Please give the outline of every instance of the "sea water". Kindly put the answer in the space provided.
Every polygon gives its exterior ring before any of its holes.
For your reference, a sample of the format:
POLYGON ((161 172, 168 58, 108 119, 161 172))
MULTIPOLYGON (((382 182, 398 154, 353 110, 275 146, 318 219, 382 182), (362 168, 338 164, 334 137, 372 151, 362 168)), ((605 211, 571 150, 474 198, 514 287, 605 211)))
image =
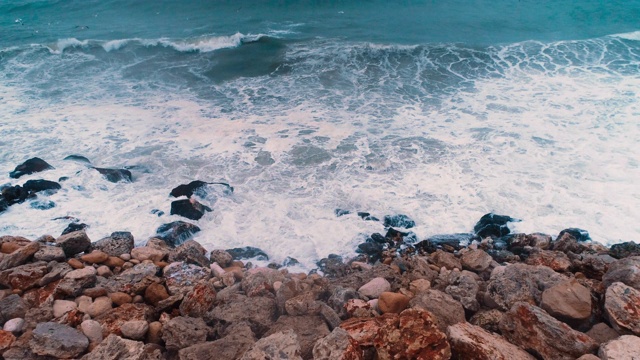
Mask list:
POLYGON ((88 225, 87 233, 94 241, 115 231, 131 231, 140 245, 153 235, 160 224, 185 219, 169 213, 171 188, 194 180, 230 182, 235 192, 212 191, 198 200, 214 209, 195 223, 203 230, 194 237, 208 249, 256 245, 277 261, 291 255, 310 268, 316 260, 331 253, 349 256, 368 234, 385 231, 381 222, 363 221, 355 212, 366 211, 377 217, 403 213, 415 220, 418 239, 441 233, 469 232, 478 218, 489 211, 524 220, 511 226, 514 231, 556 234, 566 226, 587 229, 594 240, 607 244, 640 239, 640 1, 272 1, 101 1, 11 0, 0 3, 0 184, 18 185, 29 179, 69 177, 58 192, 15 205, 0 215, 0 233, 34 238, 44 234, 58 235, 73 217, 88 225), (111 183, 82 163, 62 160, 70 154, 84 155, 97 167, 130 167, 133 183, 111 183), (56 169, 15 179, 8 178, 15 165, 37 155, 56 169), (47 210, 36 209, 40 201, 52 201, 57 205, 47 210), (336 217, 335 209, 351 210, 349 215, 336 217))

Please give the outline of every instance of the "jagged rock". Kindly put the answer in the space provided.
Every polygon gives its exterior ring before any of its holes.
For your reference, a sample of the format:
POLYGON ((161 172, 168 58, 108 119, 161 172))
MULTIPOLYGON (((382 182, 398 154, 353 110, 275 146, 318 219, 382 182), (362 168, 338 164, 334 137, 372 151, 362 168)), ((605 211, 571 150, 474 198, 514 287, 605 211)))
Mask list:
POLYGON ((621 282, 637 290, 640 290, 640 256, 633 256, 618 260, 610 264, 608 269, 602 280, 603 284, 605 288, 616 282, 621 282))
POLYGON ((617 259, 622 259, 627 257, 636 256, 640 256, 640 244, 631 241, 626 242, 615 244, 610 247, 609 254, 613 257, 617 259))
POLYGON ((587 248, 582 244, 580 244, 574 236, 569 232, 562 232, 555 241, 551 243, 552 250, 559 251, 567 253, 571 252, 577 254, 581 253, 587 248))
POLYGON ((193 224, 188 223, 181 221, 177 221, 162 225, 156 230, 157 238, 161 239, 167 243, 171 247, 175 247, 183 243, 187 240, 191 238, 194 234, 200 231, 199 227, 193 224))
POLYGON ((250 259, 256 258, 258 260, 265 260, 263 261, 269 260, 268 255, 263 251, 261 249, 249 246, 245 246, 247 247, 227 249, 226 252, 231 255, 233 260, 237 260, 250 259))
POLYGON ((508 342, 501 337, 486 331, 480 327, 472 325, 468 323, 461 323, 448 327, 447 334, 453 356, 453 358, 461 360, 510 360, 514 359, 523 360, 535 360, 535 358, 520 348, 508 342))
POLYGON ((15 335, 8 331, 2 330, 0 330, 0 356, 2 356, 4 352, 12 346, 16 339, 15 335))
POLYGON ((0 300, 0 318, 7 320, 15 318, 24 318, 28 309, 28 305, 20 296, 16 294, 12 294, 0 300))
POLYGON ((483 272, 489 268, 493 260, 491 256, 482 250, 477 249, 475 250, 471 250, 467 252, 462 255, 460 261, 463 269, 473 271, 477 273, 483 272))
POLYGON ((327 301, 327 304, 334 309, 341 318, 343 318, 347 315, 346 312, 345 306, 349 300, 359 297, 355 289, 342 287, 343 286, 336 286, 333 290, 331 295, 327 301))
POLYGON ((158 271, 158 267, 152 263, 145 262, 138 264, 131 268, 124 271, 118 275, 111 277, 101 284, 107 291, 112 293, 117 292, 122 292, 134 295, 144 293, 147 287, 153 283, 161 281, 156 276, 158 271))
POLYGON ((356 341, 343 329, 337 326, 330 334, 316 342, 313 348, 313 359, 334 360, 364 360, 362 351, 356 341))
POLYGON ((120 336, 122 336, 121 327, 125 322, 130 321, 139 320, 152 321, 152 316, 155 310, 148 305, 135 303, 136 304, 124 304, 93 319, 102 325, 103 331, 103 335, 108 336, 108 334, 114 334, 120 336))
POLYGON ((447 327, 465 321, 465 314, 463 306, 449 295, 440 291, 434 289, 430 289, 425 292, 418 295, 410 301, 410 307, 416 309, 422 309, 428 311, 434 315, 436 323, 442 332, 446 332, 447 327))
POLYGON ((580 284, 574 279, 557 284, 547 289, 542 293, 542 297, 540 307, 559 320, 569 323, 583 321, 589 319, 591 315, 592 305, 590 290, 580 284))
POLYGON ((430 261, 434 264, 439 268, 444 267, 449 270, 458 269, 462 269, 462 265, 459 259, 452 254, 441 250, 438 250, 430 255, 430 261))
POLYGON ((17 166, 9 175, 12 178, 18 178, 24 175, 28 175, 50 169, 53 169, 53 167, 45 161, 37 157, 35 157, 25 161, 25 162, 17 166))
POLYGON ((47 262, 52 261, 56 261, 60 262, 65 260, 66 257, 62 248, 55 246, 45 245, 41 245, 34 255, 34 259, 38 261, 43 261, 47 262))
POLYGON ((89 344, 87 337, 79 331, 66 325, 50 322, 38 324, 33 332, 33 336, 30 342, 31 351, 39 355, 45 355, 60 358, 72 358, 76 357, 85 351, 89 344))
POLYGON ((384 217, 384 221, 383 225, 386 227, 396 227, 408 229, 414 227, 416 223, 412 219, 405 215, 401 214, 395 215, 387 215, 384 217))
POLYGON ((133 235, 129 232, 122 231, 120 232, 114 232, 108 237, 106 237, 97 241, 92 244, 92 248, 96 250, 100 250, 110 256, 117 257, 123 254, 130 254, 134 246, 134 239, 133 235))
POLYGON ((276 318, 277 313, 275 300, 267 297, 247 297, 243 295, 236 295, 228 302, 222 303, 215 307, 205 316, 205 320, 210 324, 215 325, 221 323, 237 323, 245 321, 249 323, 253 332, 260 336, 272 325, 276 318))
POLYGON ((106 178, 109 182, 116 183, 121 181, 128 182, 132 182, 132 174, 129 170, 125 169, 101 168, 93 167, 97 171, 106 178))
POLYGON ((0 272, 0 285, 12 288, 13 289, 27 290, 37 285, 42 278, 48 271, 47 264, 44 262, 36 262, 34 263, 30 263, 14 267, 0 272))
POLYGON ((168 350, 179 350, 197 344, 206 342, 206 340, 210 330, 206 324, 202 319, 178 316, 168 321, 163 327, 163 332, 162 337, 168 350))
POLYGON ((544 234, 539 233, 527 234, 520 233, 518 234, 511 234, 505 237, 508 245, 508 250, 519 253, 526 247, 529 247, 546 250, 549 246, 551 242, 551 236, 544 234))
POLYGON ((23 203, 26 199, 34 197, 35 195, 18 185, 6 187, 1 189, 0 197, 3 201, 2 207, 6 210, 10 206, 14 204, 23 203))
POLYGON ((185 295, 194 288, 192 287, 202 281, 206 281, 211 278, 211 271, 208 267, 206 268, 191 264, 186 264, 182 262, 175 262, 163 268, 163 273, 166 285, 170 295, 180 294, 185 295))
POLYGON ((136 340, 143 340, 149 329, 149 323, 144 320, 135 320, 131 321, 126 321, 121 327, 121 331, 124 337, 129 339, 136 340))
POLYGON ((507 225, 508 222, 513 222, 518 220, 505 215, 498 215, 491 213, 489 213, 482 216, 480 220, 478 221, 474 227, 474 233, 480 237, 483 238, 490 236, 500 237, 509 234, 510 230, 507 225))
POLYGON ((248 297, 268 295, 270 296, 274 293, 273 287, 274 283, 278 281, 282 282, 284 279, 284 275, 277 270, 266 268, 257 268, 248 271, 245 273, 241 283, 242 289, 248 297))
POLYGON ((263 338, 254 343, 250 348, 239 360, 269 359, 290 360, 302 360, 300 347, 298 343, 297 336, 295 332, 291 330, 287 330, 275 333, 269 336, 263 338))
POLYGON ((9 254, 22 247, 32 242, 28 239, 23 237, 17 236, 0 236, 0 252, 4 254, 9 254))
POLYGON ((362 286, 358 289, 358 293, 362 296, 369 298, 378 298, 383 292, 387 292, 391 290, 391 285, 384 277, 378 277, 371 280, 362 286))
POLYGON ((145 347, 143 342, 124 339, 115 335, 110 335, 90 352, 80 359, 83 360, 138 360, 149 359, 143 355, 145 355, 145 347))
POLYGON ((350 272, 350 267, 346 264, 344 264, 342 257, 338 255, 334 254, 330 254, 325 258, 320 259, 316 264, 320 270, 323 272, 325 276, 332 277, 340 277, 345 275, 350 272))
POLYGON ((526 260, 526 264, 531 265, 541 265, 546 266, 558 272, 565 272, 569 270, 572 264, 571 262, 565 253, 557 251, 542 250, 538 250, 531 253, 526 260))
POLYGON ((605 254, 598 255, 584 254, 577 255, 571 259, 572 263, 572 271, 575 273, 580 272, 589 278, 601 281, 608 269, 610 264, 617 260, 612 257, 605 254))
POLYGON ((61 236, 69 234, 74 232, 83 230, 89 227, 90 226, 84 223, 80 223, 72 222, 62 231, 61 236))
POLYGON ((30 242, 30 243, 16 250, 9 254, 0 254, 0 271, 7 270, 23 264, 33 255, 39 250, 40 246, 39 242, 30 242))
POLYGON ((461 272, 456 269, 447 274, 447 285, 445 289, 445 293, 449 294, 467 310, 473 312, 480 310, 480 305, 477 299, 477 295, 480 288, 479 282, 481 281, 476 274, 466 270, 461 271, 461 272))
POLYGON ((179 309, 182 316, 199 317, 204 317, 206 313, 213 308, 216 297, 216 292, 212 285, 208 283, 200 283, 195 285, 192 290, 187 293, 180 305, 179 309))
POLYGON ((233 187, 226 183, 218 182, 210 183, 202 181, 196 180, 186 184, 182 184, 173 189, 170 194, 171 196, 176 197, 185 196, 189 198, 194 194, 198 194, 203 196, 207 194, 204 189, 206 185, 221 185, 233 192, 233 187))
POLYGON ((61 187, 60 184, 56 182, 41 179, 39 180, 29 180, 23 184, 23 189, 31 193, 36 193, 46 191, 53 193, 62 188, 61 187))
POLYGON ((567 325, 557 320, 538 307, 524 302, 517 302, 504 316, 500 325, 502 335, 510 342, 544 359, 575 359, 585 354, 594 352, 598 346, 595 341, 583 333, 573 330, 567 325))
POLYGON ((635 360, 640 354, 640 337, 629 335, 625 335, 610 341, 601 346, 598 352, 600 359, 605 360, 635 360))
POLYGON ((607 288, 604 307, 605 313, 612 327, 620 334, 627 334, 631 333, 635 335, 640 335, 640 291, 637 290, 621 282, 616 282, 607 288))
POLYGON ((379 297, 378 306, 380 310, 383 314, 390 313, 400 313, 408 306, 410 299, 406 296, 400 293, 386 292, 382 292, 379 297))
POLYGON ((187 263, 195 264, 204 267, 209 267, 211 263, 206 257, 206 249, 201 245, 197 242, 193 240, 188 240, 170 252, 169 257, 169 262, 175 262, 182 261, 187 263))
POLYGON ((598 323, 593 326, 590 330, 585 333, 597 342, 595 343, 601 344, 617 338, 620 336, 619 334, 605 323, 598 323))
POLYGON ((487 285, 487 293, 492 300, 500 309, 505 310, 510 309, 512 305, 519 301, 524 301, 533 304, 539 304, 541 299, 541 295, 544 290, 567 280, 567 278, 557 273, 551 269, 545 266, 534 266, 522 264, 511 264, 504 267, 499 267, 493 270, 491 277, 487 285))
POLYGON ((62 248, 65 253, 66 257, 71 257, 76 254, 81 253, 89 249, 91 245, 91 241, 84 230, 76 231, 61 236, 56 239, 56 244, 62 248))
POLYGON ((233 256, 225 250, 217 249, 216 250, 212 250, 210 254, 210 259, 212 263, 217 263, 223 268, 230 266, 233 261, 233 256))
POLYGON ((265 335, 268 336, 282 331, 293 330, 297 336, 301 351, 300 355, 305 359, 311 359, 313 347, 316 341, 330 333, 326 323, 320 316, 293 316, 283 315, 273 324, 265 335))
POLYGON ((188 199, 176 200, 171 203, 171 209, 170 214, 182 216, 192 220, 199 220, 206 212, 210 212, 213 210, 211 208, 198 202, 198 201, 192 198, 188 199))
POLYGON ((202 343, 185 348, 179 351, 179 360, 237 360, 248 350, 255 341, 255 337, 251 331, 247 326, 240 324, 238 326, 230 325, 229 334, 221 339, 215 341, 202 343))
POLYGON ((504 313, 496 309, 490 309, 492 310, 482 311, 478 312, 469 319, 469 323, 473 325, 478 326, 490 332, 495 333, 500 333, 499 324, 501 321, 504 313))

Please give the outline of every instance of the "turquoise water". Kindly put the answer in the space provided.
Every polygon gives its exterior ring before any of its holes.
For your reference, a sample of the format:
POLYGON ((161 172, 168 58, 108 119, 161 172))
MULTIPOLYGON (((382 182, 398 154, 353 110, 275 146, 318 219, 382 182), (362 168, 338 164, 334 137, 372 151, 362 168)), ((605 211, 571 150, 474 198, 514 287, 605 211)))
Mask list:
POLYGON ((7 1, 0 3, 0 184, 21 184, 7 176, 15 165, 37 155, 57 168, 30 178, 70 176, 60 193, 51 196, 57 207, 40 211, 24 203, 0 215, 0 232, 33 236, 59 232, 67 225, 50 219, 71 215, 90 225, 89 235, 96 239, 116 230, 129 230, 142 242, 162 223, 180 219, 175 216, 156 217, 153 208, 168 212, 170 188, 195 179, 230 182, 237 189, 233 196, 212 195, 201 200, 215 209, 196 223, 204 230, 196 239, 211 248, 249 245, 261 247, 277 260, 292 255, 307 264, 332 252, 349 255, 365 234, 384 231, 381 224, 361 221, 357 216, 334 217, 335 208, 368 211, 379 217, 401 212, 415 219, 417 236, 469 231, 482 214, 492 211, 524 219, 514 230, 555 233, 571 225, 588 229, 595 240, 607 243, 639 239, 640 196, 639 171, 640 1, 395 1, 343 2, 307 1, 251 2, 7 1), (61 160, 69 154, 85 155, 99 166, 135 166, 133 184, 111 184, 76 163, 61 160))

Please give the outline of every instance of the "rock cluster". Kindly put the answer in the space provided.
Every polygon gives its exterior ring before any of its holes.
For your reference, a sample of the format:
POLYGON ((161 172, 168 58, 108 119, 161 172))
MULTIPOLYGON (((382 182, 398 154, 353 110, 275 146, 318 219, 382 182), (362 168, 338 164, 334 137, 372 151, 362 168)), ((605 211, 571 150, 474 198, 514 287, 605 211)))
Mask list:
POLYGON ((324 360, 419 359, 640 359, 640 256, 622 257, 619 250, 613 258, 605 247, 575 237, 586 238, 578 229, 569 229, 553 240, 542 234, 507 234, 504 225, 511 217, 484 217, 478 232, 490 234, 483 238, 476 235, 468 246, 458 246, 449 240, 459 237, 435 237, 418 247, 403 242, 408 233, 389 231, 386 236, 372 234, 371 240, 381 245, 374 257, 364 253, 346 262, 334 255, 318 262, 325 276, 315 273, 292 273, 278 265, 255 267, 239 258, 267 255, 255 248, 208 251, 194 240, 180 241, 170 237, 148 239, 145 246, 135 248, 132 234, 118 231, 93 243, 82 229, 56 237, 44 236, 35 241, 15 236, 0 236, 0 357, 7 359, 248 359, 320 359, 324 360))

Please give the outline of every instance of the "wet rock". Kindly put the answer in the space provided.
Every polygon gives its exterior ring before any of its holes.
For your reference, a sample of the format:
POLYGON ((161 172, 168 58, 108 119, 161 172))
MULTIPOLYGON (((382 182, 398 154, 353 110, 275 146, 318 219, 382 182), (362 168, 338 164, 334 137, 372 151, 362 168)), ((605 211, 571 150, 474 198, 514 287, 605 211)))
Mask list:
POLYGON ((533 304, 539 304, 544 290, 567 280, 567 278, 557 273, 551 269, 545 266, 534 266, 522 264, 511 264, 504 267, 494 269, 487 285, 487 292, 492 301, 502 310, 506 310, 510 309, 512 305, 519 301, 524 301, 533 304))
POLYGON ((434 315, 436 323, 442 332, 446 332, 447 327, 461 322, 465 322, 465 314, 463 306, 449 295, 437 290, 431 289, 418 295, 410 301, 410 307, 416 309, 422 309, 428 311, 434 315))
POLYGON ((254 343, 250 348, 239 360, 269 359, 290 360, 302 360, 301 352, 296 333, 291 330, 287 330, 275 333, 269 336, 263 338, 254 343))
POLYGON ((400 293, 386 292, 382 292, 379 297, 378 306, 380 310, 383 314, 390 313, 399 313, 403 311, 408 305, 410 300, 407 296, 400 293))
POLYGON ((24 175, 27 175, 51 169, 53 169, 53 167, 45 161, 37 157, 35 157, 25 161, 25 162, 17 166, 9 175, 12 178, 18 178, 24 175))
POLYGON ((61 188, 60 184, 56 182, 41 179, 39 180, 29 180, 23 184, 23 189, 31 193, 36 193, 46 191, 49 193, 54 193, 61 188))
POLYGON ((72 222, 62 231, 61 236, 64 235, 82 230, 83 230, 89 227, 90 226, 84 223, 80 223, 72 222))
POLYGON ((204 317, 208 311, 209 311, 213 308, 216 297, 216 291, 210 283, 200 283, 195 285, 191 291, 187 293, 180 305, 179 309, 182 316, 199 317, 204 317))
POLYGON ((16 250, 9 254, 0 255, 0 272, 23 264, 40 249, 40 244, 37 242, 32 242, 16 250))
POLYGON ((144 343, 138 341, 128 340, 115 335, 110 335, 89 353, 80 359, 83 360, 136 360, 151 359, 145 356, 145 348, 144 343))
POLYGON ((280 332, 291 330, 296 334, 301 351, 300 354, 304 359, 311 359, 312 355, 313 347, 316 341, 324 337, 330 333, 326 323, 320 316, 293 316, 283 315, 273 324, 265 335, 265 337, 280 332))
POLYGON ((276 307, 276 303, 274 299, 263 297, 247 297, 243 295, 236 295, 228 302, 222 303, 215 307, 205 316, 205 320, 211 325, 231 323, 237 323, 245 321, 250 325, 253 332, 260 336, 272 325, 276 318, 277 311, 276 307))
POLYGON ((358 293, 362 296, 369 298, 369 299, 374 298, 378 298, 383 292, 387 292, 391 290, 391 285, 386 279, 381 277, 377 277, 368 282, 362 286, 358 289, 358 293))
POLYGON ((640 256, 640 244, 631 241, 612 245, 610 248, 609 253, 613 258, 622 259, 627 257, 636 256, 640 256))
POLYGON ((557 251, 542 250, 538 250, 533 252, 528 256, 526 260, 526 264, 531 265, 541 265, 546 266, 558 272, 565 272, 569 270, 572 264, 571 262, 565 253, 557 251))
POLYGON ((186 264, 182 262, 175 262, 163 268, 163 273, 166 285, 170 295, 180 294, 185 295, 192 290, 194 286, 200 282, 204 282, 211 278, 211 271, 210 269, 191 264, 186 264))
POLYGON ((193 240, 189 240, 184 243, 180 245, 169 254, 169 262, 175 262, 182 261, 186 263, 195 264, 204 267, 210 267, 210 260, 205 257, 206 251, 199 243, 193 240))
POLYGON ((460 261, 463 269, 473 271, 477 273, 483 272, 489 268, 493 260, 491 256, 484 251, 478 249, 476 250, 471 250, 467 252, 462 255, 460 261))
POLYGON ((24 318, 28 309, 28 305, 20 296, 16 294, 12 294, 0 300, 0 317, 6 320, 17 318, 24 318))
POLYGON ((210 254, 210 260, 212 263, 216 263, 223 268, 230 266, 233 260, 233 256, 228 252, 224 250, 218 249, 214 250, 212 250, 210 254))
POLYGON ((200 231, 199 227, 195 225, 181 221, 176 221, 170 223, 161 225, 156 231, 157 237, 163 240, 171 247, 175 247, 183 243, 187 240, 191 238, 194 234, 200 231))
POLYGON ((401 214, 395 215, 386 215, 384 218, 383 223, 385 227, 396 227, 408 229, 414 227, 416 223, 412 219, 405 215, 401 214))
POLYGON ((91 241, 84 230, 76 231, 61 236, 56 239, 56 245, 61 247, 65 253, 66 257, 71 257, 76 254, 81 253, 89 249, 91 245, 91 241))
POLYGON ((60 262, 65 260, 66 257, 62 248, 55 246, 45 245, 41 245, 37 252, 34 255, 34 259, 38 261, 43 261, 47 262, 52 261, 56 261, 60 262))
POLYGON ((192 345, 206 342, 206 340, 210 330, 206 324, 202 319, 178 316, 168 321, 163 327, 163 332, 162 337, 168 350, 179 350, 188 347, 192 345))
POLYGON ((108 237, 106 237, 97 241, 92 244, 92 249, 99 250, 105 253, 109 256, 117 257, 123 254, 130 254, 134 246, 134 236, 129 232, 114 232, 108 237))
POLYGON ((340 277, 345 275, 350 272, 350 267, 344 263, 342 257, 338 255, 334 254, 329 254, 328 257, 320 259, 316 264, 319 268, 326 276, 331 277, 340 277))
POLYGON ((192 198, 190 199, 185 199, 173 201, 171 204, 171 209, 170 214, 182 216, 192 220, 199 220, 206 212, 210 212, 213 210, 211 208, 198 202, 198 201, 192 198))
POLYGON ((207 185, 207 183, 202 181, 197 180, 191 182, 188 184, 182 184, 171 190, 170 195, 176 197, 185 196, 189 198, 195 193, 207 185))
POLYGON ((580 284, 574 279, 557 284, 547 289, 543 292, 540 307, 559 320, 570 324, 590 319, 592 307, 591 295, 590 290, 580 284))
POLYGON ((1 189, 0 197, 3 201, 3 208, 7 208, 11 205, 19 203, 23 203, 26 199, 34 197, 35 195, 18 185, 16 186, 12 186, 6 187, 1 189))
POLYGON ((626 359, 635 360, 640 354, 640 337, 629 335, 625 335, 610 341, 601 346, 598 352, 600 359, 605 360, 621 360, 626 359))
POLYGON ((495 308, 490 310, 482 311, 478 312, 471 317, 469 321, 472 325, 478 326, 490 332, 495 333, 499 333, 499 323, 502 321, 503 313, 495 308))
POLYGON ((602 280, 603 284, 605 288, 616 282, 621 282, 637 290, 640 290, 640 256, 633 256, 618 260, 610 264, 608 269, 602 280))
POLYGON ((447 334, 453 356, 453 358, 463 360, 509 360, 513 359, 524 360, 535 360, 535 358, 520 348, 508 342, 501 337, 490 333, 480 327, 472 325, 468 323, 459 323, 448 328, 447 334))
POLYGON ((611 340, 618 338, 620 335, 614 330, 605 323, 598 323, 593 326, 590 330, 585 333, 597 342, 595 343, 601 344, 605 343, 611 340))
POLYGON ((265 260, 263 261, 269 260, 268 255, 263 251, 261 249, 249 246, 245 246, 247 247, 227 249, 226 252, 231 255, 233 260, 253 259, 254 258, 258 260, 265 260))
POLYGON ((375 242, 365 242, 360 244, 359 244, 356 250, 357 253, 367 255, 368 262, 373 263, 380 260, 382 257, 383 252, 385 248, 382 244, 375 242))
POLYGON ((132 321, 128 321, 124 323, 121 327, 121 331, 124 337, 129 339, 136 340, 143 340, 145 337, 149 328, 149 322, 142 320, 134 320, 132 321))
POLYGON ((544 359, 575 359, 585 354, 594 352, 598 346, 595 341, 583 333, 573 330, 567 325, 557 320, 541 309, 528 303, 518 301, 503 317, 500 327, 503 336, 510 342, 544 359))
POLYGON ((76 357, 85 351, 89 344, 87 337, 79 331, 68 326, 51 322, 38 324, 33 332, 33 336, 30 342, 30 346, 33 352, 39 355, 45 355, 60 358, 72 358, 76 357))
POLYGON ((125 169, 104 168, 100 168, 94 167, 94 169, 104 176, 106 180, 113 183, 122 182, 120 181, 128 182, 132 182, 132 174, 129 170, 125 169))
POLYGON ((577 228, 569 228, 562 230, 559 234, 558 238, 562 238, 565 233, 567 233, 574 237, 578 242, 582 242, 587 241, 591 239, 588 231, 586 230, 581 229, 577 228))
POLYGON ((336 360, 364 360, 362 351, 357 343, 344 329, 337 327, 327 336, 317 341, 313 348, 313 359, 336 360))
POLYGON ((474 227, 474 233, 478 236, 482 238, 490 236, 495 237, 499 237, 504 236, 510 233, 510 230, 507 225, 509 222, 520 221, 505 215, 497 215, 492 213, 488 213, 481 217, 474 227))
POLYGON ((458 269, 462 269, 462 266, 460 260, 450 253, 438 250, 430 255, 430 261, 434 264, 439 268, 444 267, 449 270, 458 269))
POLYGON ((605 313, 612 327, 620 334, 629 334, 640 335, 640 291, 639 291, 620 282, 616 282, 607 288, 604 307, 605 313))
POLYGON ((87 164, 91 164, 91 161, 87 158, 83 156, 79 155, 72 154, 65 157, 63 160, 70 161, 72 161, 87 164))

